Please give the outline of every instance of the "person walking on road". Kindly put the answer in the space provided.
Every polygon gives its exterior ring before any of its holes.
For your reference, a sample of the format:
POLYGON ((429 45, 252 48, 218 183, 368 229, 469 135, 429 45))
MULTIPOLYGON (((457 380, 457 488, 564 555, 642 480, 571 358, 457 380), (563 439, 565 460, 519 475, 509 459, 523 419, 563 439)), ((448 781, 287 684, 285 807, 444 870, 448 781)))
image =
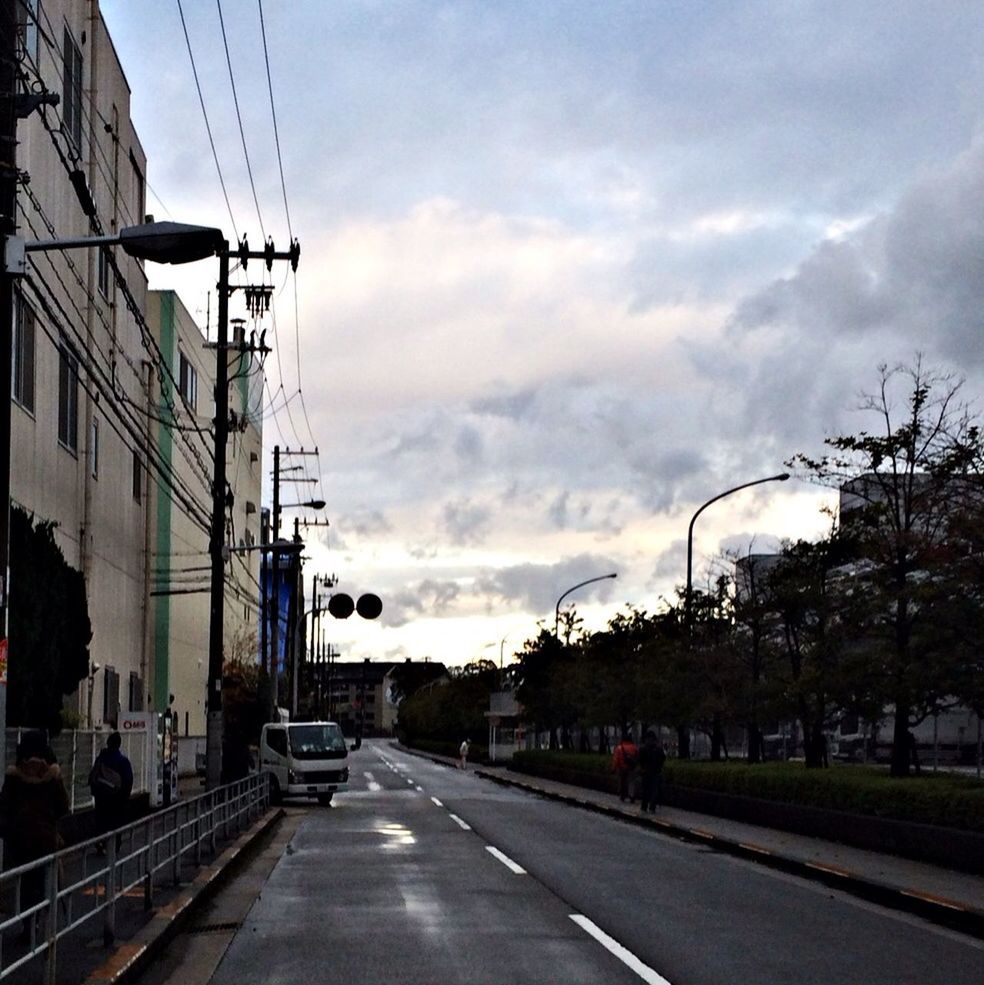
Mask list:
MULTIPOLYGON (((17 748, 16 763, 7 769, 0 797, 0 826, 5 846, 6 868, 10 869, 44 857, 62 847, 63 842, 58 830, 58 821, 69 813, 69 801, 58 764, 47 761, 50 753, 44 734, 38 730, 25 733, 17 748)), ((22 878, 20 910, 33 905, 43 899, 45 874, 44 869, 39 869, 22 878)))
POLYGON ((641 777, 640 807, 642 812, 655 812, 656 807, 660 805, 662 797, 662 771, 667 757, 654 730, 648 729, 639 752, 639 762, 641 777))
POLYGON ((625 731, 620 742, 615 748, 612 759, 612 767, 618 778, 618 791, 620 799, 623 803, 627 799, 633 804, 635 800, 634 777, 638 756, 638 748, 632 740, 629 732, 625 731))
POLYGON ((459 748, 459 768, 463 770, 467 769, 467 759, 470 747, 470 740, 466 737, 462 742, 459 748))
POLYGON ((129 800, 133 785, 133 775, 131 763, 121 749, 122 740, 119 732, 112 732, 108 739, 106 747, 98 755, 89 776, 89 785, 93 796, 99 833, 105 833, 123 825, 127 822, 129 800))

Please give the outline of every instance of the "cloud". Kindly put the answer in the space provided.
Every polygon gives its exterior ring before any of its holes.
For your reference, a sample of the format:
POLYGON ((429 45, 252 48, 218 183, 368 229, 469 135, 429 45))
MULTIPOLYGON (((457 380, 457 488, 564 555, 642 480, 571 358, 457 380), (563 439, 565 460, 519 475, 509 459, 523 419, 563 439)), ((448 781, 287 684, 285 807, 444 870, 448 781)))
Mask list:
POLYGON ((491 510, 486 506, 473 503, 470 499, 466 498, 456 501, 448 502, 443 506, 442 517, 443 527, 453 545, 480 544, 488 534, 488 527, 492 514, 491 510))
POLYGON ((390 628, 402 627, 413 619, 423 616, 446 616, 452 611, 460 593, 460 586, 452 581, 443 581, 429 578, 421 581, 414 586, 388 594, 385 600, 379 623, 390 628))
MULTIPOLYGON (((551 564, 524 563, 486 571, 476 579, 476 591, 487 596, 494 604, 515 602, 521 604, 527 611, 538 612, 552 611, 560 594, 581 581, 617 570, 617 564, 611 557, 583 554, 551 564)), ((604 601, 610 600, 615 590, 610 579, 585 586, 572 601, 585 603, 592 598, 604 601)))

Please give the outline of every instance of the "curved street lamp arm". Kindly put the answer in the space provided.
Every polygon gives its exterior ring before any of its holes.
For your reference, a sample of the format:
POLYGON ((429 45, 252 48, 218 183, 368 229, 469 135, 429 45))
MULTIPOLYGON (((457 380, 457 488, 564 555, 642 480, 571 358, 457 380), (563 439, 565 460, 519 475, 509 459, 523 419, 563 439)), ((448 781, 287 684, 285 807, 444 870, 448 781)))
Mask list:
POLYGON ((612 573, 601 576, 597 576, 586 580, 573 586, 564 592, 558 599, 555 608, 555 637, 558 637, 559 619, 559 608, 563 599, 578 589, 592 583, 608 579, 613 579, 617 577, 617 573, 612 573))
POLYGON ((791 477, 788 472, 775 475, 741 484, 724 491, 705 502, 693 515, 690 521, 688 529, 687 552, 687 578, 685 602, 685 611, 689 622, 690 599, 692 592, 692 571, 693 531, 696 520, 705 509, 714 503, 738 491, 760 484, 776 481, 786 481, 791 477))

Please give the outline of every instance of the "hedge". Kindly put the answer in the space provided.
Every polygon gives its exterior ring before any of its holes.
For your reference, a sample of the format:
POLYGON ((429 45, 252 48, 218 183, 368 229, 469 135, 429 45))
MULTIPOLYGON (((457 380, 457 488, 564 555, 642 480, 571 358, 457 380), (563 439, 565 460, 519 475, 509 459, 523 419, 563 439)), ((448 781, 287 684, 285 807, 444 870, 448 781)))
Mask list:
MULTIPOLYGON (((663 779, 670 784, 799 805, 804 805, 885 818, 984 832, 984 783, 976 778, 946 773, 926 773, 906 778, 893 778, 884 770, 860 766, 837 766, 823 770, 807 769, 800 763, 774 763, 751 765, 736 761, 727 762, 685 761, 671 759, 666 762, 663 779)), ((518 751, 513 758, 513 768, 534 773, 538 767, 571 771, 592 777, 611 776, 611 761, 608 755, 545 751, 518 751)))

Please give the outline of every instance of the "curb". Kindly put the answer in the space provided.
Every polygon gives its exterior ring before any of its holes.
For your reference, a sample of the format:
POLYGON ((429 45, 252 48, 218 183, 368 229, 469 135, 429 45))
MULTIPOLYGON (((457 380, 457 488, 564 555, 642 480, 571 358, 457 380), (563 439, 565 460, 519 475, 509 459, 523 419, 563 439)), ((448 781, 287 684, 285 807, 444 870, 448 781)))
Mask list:
POLYGON ((156 909, 150 919, 131 940, 119 943, 107 959, 85 979, 85 985, 121 985, 139 975, 153 959, 177 934, 187 923, 198 908, 210 899, 233 874, 254 844, 286 816, 282 807, 257 820, 252 827, 242 834, 211 863, 201 868, 192 881, 169 902, 156 909))
POLYGON ((956 901, 914 889, 900 889, 883 884, 841 867, 814 862, 808 862, 777 854, 769 849, 745 842, 737 842, 699 828, 690 828, 657 818, 634 814, 618 807, 601 804, 571 795, 545 790, 533 784, 476 769, 475 775, 501 785, 518 788, 533 794, 640 826, 656 830, 681 840, 710 846, 716 850, 824 884, 886 907, 907 912, 979 939, 984 939, 984 912, 966 906, 956 901))

